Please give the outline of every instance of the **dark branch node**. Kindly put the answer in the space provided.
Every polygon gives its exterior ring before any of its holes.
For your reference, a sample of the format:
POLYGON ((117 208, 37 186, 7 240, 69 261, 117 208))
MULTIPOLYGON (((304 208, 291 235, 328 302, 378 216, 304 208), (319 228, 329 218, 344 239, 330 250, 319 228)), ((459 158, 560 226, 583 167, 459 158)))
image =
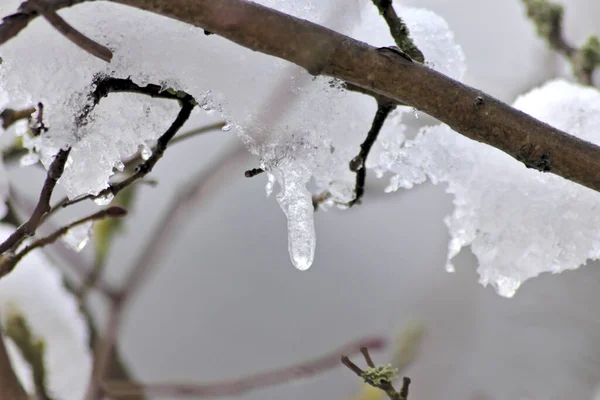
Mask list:
POLYGON ((516 154, 515 158, 519 161, 523 163, 526 167, 537 170, 541 172, 551 172, 552 168, 552 162, 550 154, 544 153, 538 156, 535 153, 535 145, 528 145, 522 146, 516 154))
POLYGON ((479 108, 484 105, 484 98, 481 96, 477 96, 474 102, 476 109, 479 108))

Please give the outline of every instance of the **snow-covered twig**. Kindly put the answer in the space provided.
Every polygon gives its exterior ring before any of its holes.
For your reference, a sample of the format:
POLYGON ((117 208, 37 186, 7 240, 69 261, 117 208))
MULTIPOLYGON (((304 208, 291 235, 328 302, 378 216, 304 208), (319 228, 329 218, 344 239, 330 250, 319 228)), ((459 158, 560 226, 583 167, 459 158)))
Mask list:
POLYGON ((600 192, 600 176, 593 171, 600 170, 600 147, 567 134, 515 109, 484 93, 454 80, 422 64, 385 52, 316 24, 243 0, 222 0, 218 2, 207 0, 112 0, 117 2, 160 14, 200 27, 248 48, 287 60, 302 67, 312 74, 334 77, 399 102, 405 103, 438 119, 465 136, 498 148, 529 167, 558 175, 600 192))
POLYGON ((153 384, 145 385, 137 383, 123 382, 108 382, 104 385, 109 396, 121 397, 142 394, 150 396, 183 396, 206 397, 222 397, 237 396, 252 390, 286 383, 290 381, 315 375, 334 368, 339 365, 340 354, 355 354, 367 347, 373 350, 383 349, 385 343, 383 338, 371 337, 349 343, 338 349, 329 353, 311 360, 302 362, 286 367, 259 373, 245 377, 223 382, 208 384, 153 384))
POLYGON ((85 108, 83 113, 78 117, 82 122, 86 117, 100 101, 104 97, 111 93, 121 93, 125 92, 143 94, 152 97, 161 98, 180 101, 181 109, 175 120, 167 130, 158 140, 156 146, 153 150, 151 156, 141 164, 137 168, 135 173, 121 182, 112 184, 97 195, 87 195, 62 203, 61 206, 66 207, 88 199, 100 198, 108 196, 115 196, 121 191, 135 182, 141 179, 151 172, 153 168, 163 155, 166 150, 169 143, 189 118, 193 109, 197 104, 194 98, 187 93, 170 90, 164 90, 160 85, 150 84, 143 86, 139 86, 129 79, 122 79, 107 77, 100 77, 96 83, 96 88, 91 95, 94 100, 90 107, 85 108))

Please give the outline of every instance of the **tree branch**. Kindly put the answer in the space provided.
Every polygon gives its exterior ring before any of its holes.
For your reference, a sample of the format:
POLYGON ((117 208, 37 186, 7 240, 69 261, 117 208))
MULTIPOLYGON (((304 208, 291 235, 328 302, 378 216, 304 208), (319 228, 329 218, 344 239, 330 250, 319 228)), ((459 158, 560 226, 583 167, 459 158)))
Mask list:
MULTIPOLYGON (((600 192, 600 151, 600 147, 567 134, 517 110, 482 92, 456 81, 421 64, 368 45, 313 23, 284 14, 252 2, 241 0, 221 0, 217 2, 210 0, 111 0, 117 3, 128 5, 176 19, 202 28, 253 50, 284 59, 302 67, 314 75, 324 75, 340 79, 391 100, 409 105, 438 119, 465 136, 498 148, 529 167, 545 172, 550 172, 600 192)), ((30 10, 6 17, 0 28, 0 44, 14 36, 37 14, 30 10)), ((83 0, 55 0, 50 2, 56 9, 83 2, 83 0)))
POLYGON ((413 59, 422 63, 425 61, 424 56, 410 37, 409 29, 399 16, 396 13, 392 4, 392 0, 372 0, 374 4, 378 9, 388 26, 391 34, 395 41, 398 48, 407 54, 413 59))
POLYGON ((113 55, 110 49, 96 42, 75 29, 57 14, 53 6, 45 0, 29 0, 28 2, 35 11, 44 16, 45 19, 60 33, 79 47, 94 56, 106 62, 110 62, 113 55))
POLYGON ((369 153, 378 136, 381 129, 390 112, 394 110, 396 106, 390 103, 378 103, 378 107, 370 129, 365 140, 361 145, 361 149, 358 155, 352 159, 349 166, 350 170, 356 173, 355 197, 350 203, 350 207, 360 202, 365 190, 366 172, 366 161, 369 153))
POLYGON ((120 218, 126 216, 126 210, 117 206, 113 206, 90 215, 60 228, 48 236, 41 238, 28 245, 16 254, 11 253, 4 256, 0 265, 0 278, 11 272, 19 261, 30 252, 38 248, 44 247, 55 242, 59 238, 67 233, 71 229, 90 221, 94 221, 106 218, 120 218))
POLYGON ((348 356, 344 355, 341 358, 342 363, 349 369, 362 379, 368 384, 385 392, 391 400, 408 400, 409 386, 411 382, 410 378, 406 377, 403 378, 402 386, 399 392, 393 387, 393 382, 397 375, 398 370, 389 366, 375 366, 368 351, 367 347, 362 347, 361 352, 367 364, 368 368, 363 370, 351 361, 348 356))
POLYGON ((287 60, 304 68, 313 75, 325 75, 342 80, 395 101, 409 105, 438 119, 465 136, 498 148, 531 168, 556 174, 600 192, 600 147, 562 132, 475 89, 456 81, 421 64, 373 47, 313 23, 284 14, 252 2, 241 0, 221 0, 217 2, 210 0, 112 0, 118 3, 128 5, 176 19, 200 27, 253 50, 287 60))
POLYGON ((4 254, 7 250, 15 250, 18 245, 27 237, 33 235, 44 218, 51 208, 50 203, 51 197, 57 182, 63 174, 65 165, 70 152, 70 148, 66 150, 60 150, 55 157, 48 170, 46 179, 43 186, 38 202, 29 220, 17 228, 0 246, 0 254, 4 254))
MULTIPOLYGON (((24 1, 21 5, 18 12, 3 18, 2 22, 0 25, 0 45, 14 37, 22 30, 36 17, 40 15, 34 4, 29 1, 24 1)), ((88 1, 95 1, 93 0, 46 0, 48 9, 54 11, 88 1)))
POLYGON ((197 104, 194 97, 184 92, 180 92, 170 89, 164 90, 160 85, 150 84, 142 87, 136 84, 131 80, 100 76, 96 82, 96 89, 91 93, 92 103, 84 108, 83 112, 78 117, 79 124, 85 124, 88 116, 99 102, 110 93, 121 93, 125 92, 143 94, 151 97, 177 100, 181 104, 181 108, 175 120, 163 135, 159 137, 150 157, 137 167, 136 172, 121 182, 112 184, 96 195, 87 195, 64 202, 59 203, 61 207, 67 207, 88 199, 110 196, 114 197, 121 191, 143 177, 150 173, 155 165, 162 157, 167 148, 168 144, 189 118, 193 109, 197 104))
POLYGON ((563 19, 564 9, 562 5, 544 0, 523 0, 528 16, 536 26, 538 35, 545 39, 553 50, 565 56, 570 62, 575 76, 578 82, 585 85, 592 85, 592 75, 595 69, 600 63, 600 42, 596 36, 590 36, 585 44, 578 49, 568 43, 564 36, 562 23, 563 19))
POLYGON ((302 378, 310 377, 338 366, 340 354, 354 354, 367 347, 378 350, 384 347, 384 339, 375 337, 365 339, 347 344, 341 348, 314 359, 286 367, 264 372, 233 380, 210 384, 155 384, 145 385, 128 382, 107 382, 105 386, 107 394, 118 398, 135 395, 144 394, 148 396, 183 396, 206 397, 223 397, 238 396, 252 390, 283 384, 290 381, 302 378))

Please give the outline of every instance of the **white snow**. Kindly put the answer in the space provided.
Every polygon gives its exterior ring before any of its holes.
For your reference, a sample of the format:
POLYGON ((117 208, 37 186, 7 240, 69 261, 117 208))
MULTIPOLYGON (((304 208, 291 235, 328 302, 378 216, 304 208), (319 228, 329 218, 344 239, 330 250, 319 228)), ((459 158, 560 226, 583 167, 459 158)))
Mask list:
MULTIPOLYGON (((453 270, 451 259, 464 247, 469 245, 479 262, 478 271, 482 285, 492 284, 500 295, 511 297, 523 282, 544 272, 556 273, 569 269, 575 269, 590 259, 598 259, 600 255, 600 218, 598 214, 600 207, 600 194, 554 175, 527 168, 501 151, 466 138, 452 131, 445 125, 423 128, 415 140, 407 142, 405 147, 385 156, 393 161, 388 166, 409 183, 421 183, 426 174, 434 183, 448 183, 448 192, 454 195, 455 211, 446 220, 451 237, 449 245, 448 269, 453 270)), ((591 142, 600 144, 600 91, 557 79, 518 98, 514 106, 545 122, 591 142)))

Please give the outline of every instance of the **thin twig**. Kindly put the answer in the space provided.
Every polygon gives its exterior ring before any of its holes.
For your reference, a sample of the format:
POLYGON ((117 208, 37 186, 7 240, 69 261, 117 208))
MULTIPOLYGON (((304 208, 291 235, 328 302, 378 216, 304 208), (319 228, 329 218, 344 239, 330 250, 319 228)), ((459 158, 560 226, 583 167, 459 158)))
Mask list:
MULTIPOLYGON (((169 142, 169 146, 172 146, 178 143, 180 143, 201 134, 217 130, 222 130, 223 127, 227 125, 227 123, 223 121, 220 121, 215 123, 197 128, 177 135, 169 142)), ((145 161, 139 153, 127 161, 124 161, 125 169, 126 171, 139 164, 145 161)), ((151 150, 154 151, 154 148, 151 150)))
POLYGON ((237 170, 240 158, 249 154, 243 145, 236 143, 233 147, 217 158, 214 164, 208 166, 202 173, 198 174, 187 184, 182 185, 182 190, 177 191, 178 195, 167 209, 166 213, 157 225, 158 227, 144 247, 121 288, 113 298, 109 313, 109 319, 103 335, 95 347, 95 360, 93 374, 88 392, 87 400, 95 400, 101 392, 101 380, 104 376, 110 362, 112 348, 114 348, 123 311, 135 294, 148 274, 152 272, 168 244, 172 242, 174 233, 180 229, 182 223, 189 215, 190 210, 197 207, 201 200, 205 199, 230 176, 237 170))
POLYGON ((565 56, 569 61, 575 76, 578 82, 585 85, 592 85, 592 76, 595 69, 600 63, 600 42, 596 36, 589 37, 587 42, 578 48, 570 44, 564 37, 563 24, 563 19, 564 9, 562 5, 544 0, 522 0, 526 8, 527 15, 535 25, 538 35, 547 41, 550 47, 557 52, 565 56))
MULTIPOLYGON (((18 12, 3 18, 2 22, 0 25, 0 45, 15 37, 22 30, 35 18, 39 15, 38 11, 35 9, 34 4, 29 1, 25 1, 21 5, 18 12)), ((63 8, 72 6, 87 1, 94 1, 92 0, 46 0, 50 9, 55 11, 63 8)))
POLYGON ((150 173, 155 165, 162 157, 170 141, 189 118, 193 109, 197 104, 193 96, 183 92, 177 92, 170 90, 165 90, 159 85, 150 84, 142 87, 136 84, 129 79, 122 79, 107 77, 100 77, 96 83, 96 90, 90 95, 93 101, 91 105, 85 107, 78 119, 80 124, 85 124, 87 116, 100 101, 110 93, 125 92, 143 94, 152 97, 176 100, 180 102, 181 108, 175 120, 163 135, 159 138, 151 156, 141 164, 137 168, 134 174, 122 181, 111 185, 96 195, 87 195, 62 203, 61 207, 67 207, 85 200, 117 195, 122 190, 150 173))
POLYGON ((112 51, 106 47, 96 42, 75 29, 56 13, 55 9, 45 0, 29 0, 29 2, 36 11, 40 14, 59 32, 72 42, 82 49, 94 56, 106 62, 110 63, 113 56, 112 51))
MULTIPOLYGON (((45 254, 54 261, 56 265, 66 265, 77 277, 77 279, 82 283, 90 273, 92 268, 79 254, 69 250, 63 246, 56 246, 50 251, 50 247, 43 248, 45 254)), ((21 215, 31 215, 35 206, 29 202, 29 200, 22 196, 13 188, 11 188, 11 194, 7 202, 9 206, 11 221, 6 222, 18 226, 22 220, 21 215)), ((98 279, 94 288, 107 297, 110 298, 115 291, 112 285, 102 279, 98 279)), ((56 226, 52 226, 50 222, 45 222, 48 234, 60 229, 56 226)))
POLYGON ((378 9, 388 26, 391 34, 398 48, 402 51, 407 54, 413 59, 422 63, 425 61, 423 54, 414 43, 410 36, 409 29, 399 16, 396 13, 393 7, 392 0, 372 0, 374 4, 378 9))
POLYGON ((372 349, 382 349, 384 345, 384 338, 373 337, 349 343, 339 349, 314 359, 289 366, 228 381, 208 384, 151 384, 145 385, 137 383, 108 381, 104 386, 108 395, 119 398, 134 395, 145 394, 149 396, 180 396, 213 397, 238 396, 252 390, 283 384, 287 382, 302 378, 310 377, 338 366, 340 354, 357 354, 361 348, 367 346, 372 349))
POLYGON ((197 128, 183 133, 175 136, 171 141, 170 146, 196 136, 205 133, 212 131, 218 130, 222 130, 228 124, 224 121, 220 121, 215 123, 197 128))
POLYGON ((0 278, 6 275, 12 271, 16 265, 22 258, 35 249, 44 247, 55 242, 59 238, 67 233, 70 229, 88 222, 98 220, 105 218, 120 218, 126 216, 126 211, 124 208, 117 206, 113 206, 73 222, 60 228, 51 234, 45 237, 39 239, 26 246, 16 254, 7 253, 3 258, 0 267, 0 278))
POLYGON ((26 237, 34 235, 37 228, 42 221, 45 215, 50 209, 50 202, 52 194, 58 180, 62 176, 66 162, 70 152, 70 148, 66 150, 60 150, 55 157, 48 170, 46 179, 43 186, 38 202, 29 220, 17 228, 0 246, 0 255, 11 249, 14 250, 26 237))
POLYGON ((395 109, 396 105, 388 103, 379 103, 370 129, 365 140, 361 145, 361 149, 358 155, 350 162, 349 167, 351 171, 356 172, 355 197, 348 205, 352 206, 360 202, 363 195, 364 195, 366 176, 366 161, 370 151, 378 136, 384 123, 391 111, 395 109))
POLYGON ((376 367, 373 363, 367 347, 361 348, 361 352, 368 366, 368 370, 363 370, 350 360, 348 356, 344 355, 341 358, 341 362, 349 369, 362 379, 368 384, 385 392, 391 400, 407 400, 409 392, 409 386, 411 382, 410 378, 406 377, 403 378, 401 390, 399 392, 395 390, 392 382, 398 371, 390 366, 376 367))

